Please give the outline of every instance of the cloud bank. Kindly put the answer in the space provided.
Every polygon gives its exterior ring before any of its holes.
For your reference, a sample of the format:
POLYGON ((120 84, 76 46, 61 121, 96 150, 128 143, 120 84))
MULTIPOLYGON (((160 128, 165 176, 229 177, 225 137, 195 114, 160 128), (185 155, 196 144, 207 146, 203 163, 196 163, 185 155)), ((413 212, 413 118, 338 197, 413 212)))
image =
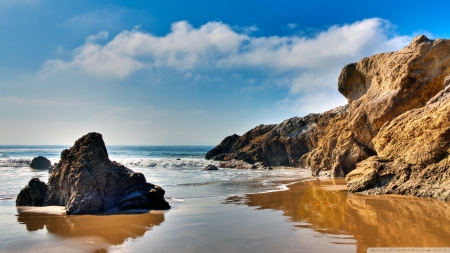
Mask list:
POLYGON ((349 24, 332 26, 325 30, 309 37, 303 37, 298 35, 284 36, 256 37, 251 35, 252 29, 234 29, 229 25, 219 22, 209 22, 197 28, 185 21, 173 22, 170 32, 163 36, 156 36, 137 29, 123 31, 105 44, 97 43, 108 38, 108 33, 104 31, 88 37, 85 44, 74 50, 72 59, 65 61, 60 59, 48 60, 40 71, 46 73, 70 71, 79 71, 95 76, 109 78, 126 79, 139 71, 151 71, 157 68, 168 68, 189 76, 195 76, 196 70, 216 75, 225 70, 259 70, 272 78, 276 83, 289 87, 290 93, 303 97, 311 93, 321 97, 328 93, 336 93, 336 82, 341 69, 345 64, 356 61, 363 57, 377 53, 397 50, 408 44, 412 38, 408 36, 398 36, 392 33, 396 29, 388 21, 377 18, 372 18, 349 24))

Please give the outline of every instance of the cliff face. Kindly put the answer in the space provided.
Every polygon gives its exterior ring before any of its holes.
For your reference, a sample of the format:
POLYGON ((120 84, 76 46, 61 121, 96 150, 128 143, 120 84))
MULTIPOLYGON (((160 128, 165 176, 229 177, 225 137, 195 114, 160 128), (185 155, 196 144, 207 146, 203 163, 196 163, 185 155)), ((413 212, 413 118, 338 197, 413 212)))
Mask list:
POLYGON ((424 197, 430 197, 445 200, 450 200, 450 165, 449 161, 450 143, 450 88, 448 85, 445 90, 440 92, 423 107, 406 112, 383 126, 373 141, 375 148, 378 152, 378 155, 358 164, 357 169, 349 173, 346 178, 349 191, 354 192, 364 192, 372 194, 403 194, 424 197))
POLYGON ((355 168, 356 163, 370 157, 371 151, 358 143, 347 127, 348 106, 343 106, 320 114, 310 114, 304 117, 295 117, 284 121, 277 125, 261 125, 240 136, 234 135, 227 137, 217 146, 206 155, 207 159, 223 160, 227 161, 232 159, 243 160, 249 163, 263 162, 266 166, 288 166, 309 168, 317 175, 326 175, 343 176, 355 168))
POLYGON ((359 62, 350 64, 344 67, 338 80, 338 90, 348 99, 348 105, 319 114, 312 114, 299 118, 291 118, 277 125, 261 126, 251 130, 241 137, 235 135, 227 138, 207 155, 207 159, 228 160, 233 159, 244 160, 249 163, 262 162, 269 166, 279 165, 310 168, 316 175, 347 176, 348 187, 351 192, 365 191, 369 193, 394 193, 448 199, 450 192, 450 176, 447 163, 450 141, 450 129, 448 105, 450 101, 449 89, 444 89, 450 82, 450 40, 437 39, 432 41, 422 35, 417 37, 406 47, 396 52, 384 53, 365 58, 359 62))
POLYGON ((396 52, 384 53, 365 58, 357 63, 347 65, 343 70, 338 81, 338 90, 348 99, 350 107, 348 118, 349 127, 358 141, 364 145, 376 151, 372 141, 382 126, 401 114, 412 109, 422 107, 435 95, 444 88, 444 80, 450 73, 450 41, 441 39, 431 40, 422 35, 415 38, 410 45, 396 52))

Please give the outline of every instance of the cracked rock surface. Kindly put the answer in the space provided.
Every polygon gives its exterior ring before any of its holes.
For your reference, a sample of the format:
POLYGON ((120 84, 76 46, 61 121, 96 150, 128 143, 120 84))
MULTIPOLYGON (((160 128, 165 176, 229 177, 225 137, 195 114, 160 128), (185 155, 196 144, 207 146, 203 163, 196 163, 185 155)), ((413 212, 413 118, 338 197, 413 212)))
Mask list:
POLYGON ((65 206, 67 214, 91 214, 100 212, 117 207, 121 210, 138 208, 161 209, 169 209, 170 207, 164 198, 165 191, 160 187, 147 182, 144 175, 141 173, 135 172, 116 162, 109 159, 106 147, 101 134, 97 133, 89 133, 76 141, 73 147, 62 151, 60 161, 55 167, 49 178, 47 185, 47 191, 44 200, 43 205, 54 205, 65 206))

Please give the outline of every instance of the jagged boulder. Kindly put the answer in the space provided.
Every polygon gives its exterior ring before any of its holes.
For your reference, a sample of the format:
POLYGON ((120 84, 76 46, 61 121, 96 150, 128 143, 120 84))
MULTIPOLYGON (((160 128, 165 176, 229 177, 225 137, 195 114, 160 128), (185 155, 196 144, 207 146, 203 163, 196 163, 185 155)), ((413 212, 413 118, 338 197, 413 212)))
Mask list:
POLYGON ((21 190, 16 199, 16 205, 19 206, 41 206, 44 204, 45 196, 47 192, 47 186, 45 182, 41 182, 39 178, 34 178, 29 181, 28 185, 27 185, 21 190))
POLYGON ((205 157, 232 162, 221 165, 230 168, 246 168, 258 162, 264 163, 264 167, 277 166, 288 166, 309 168, 317 175, 326 175, 343 176, 355 168, 357 163, 374 154, 368 148, 357 142, 347 125, 348 106, 344 106, 319 114, 310 114, 304 117, 296 117, 288 119, 277 125, 258 126, 240 137, 235 135, 226 138, 214 149, 217 155, 205 157), (239 160, 245 162, 248 166, 232 160, 239 160), (220 154, 216 150, 226 150, 220 154), (221 148, 227 146, 228 148, 221 148))
POLYGON ((145 176, 140 173, 136 173, 122 165, 109 159, 106 147, 101 134, 97 133, 89 133, 76 141, 72 148, 68 149, 62 151, 60 161, 55 167, 49 178, 47 186, 48 190, 45 196, 44 205, 56 205, 65 206, 67 214, 89 214, 98 213, 109 209, 118 207, 121 210, 136 208, 167 209, 171 207, 164 198, 165 191, 160 187, 146 182, 145 176))
POLYGON ((399 194, 435 198, 443 200, 450 200, 450 163, 449 159, 450 149, 450 85, 445 90, 441 91, 422 108, 414 109, 404 113, 383 126, 373 140, 374 146, 379 155, 358 164, 357 168, 346 176, 347 185, 350 192, 363 192, 371 194, 399 194))
POLYGON ((45 157, 41 156, 39 156, 34 158, 33 157, 31 164, 30 163, 30 168, 40 170, 49 170, 51 167, 51 161, 45 157))
POLYGON ((357 63, 348 64, 342 71, 338 81, 338 90, 348 99, 349 105, 348 125, 356 140, 363 145, 369 147, 373 152, 377 152, 372 141, 383 125, 405 112, 413 109, 422 107, 434 96, 444 88, 443 84, 445 79, 450 73, 450 41, 441 39, 429 40, 426 36, 422 35, 416 37, 408 46, 396 52, 384 53, 364 58, 357 63))

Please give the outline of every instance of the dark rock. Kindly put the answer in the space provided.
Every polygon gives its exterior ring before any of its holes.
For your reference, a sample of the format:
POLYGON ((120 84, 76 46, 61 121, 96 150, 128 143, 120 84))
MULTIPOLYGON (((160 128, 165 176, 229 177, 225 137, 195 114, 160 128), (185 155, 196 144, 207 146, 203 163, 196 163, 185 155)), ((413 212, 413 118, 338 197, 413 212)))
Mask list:
POLYGON ((208 166, 203 169, 204 170, 208 170, 206 171, 213 170, 218 170, 217 166, 213 165, 208 165, 208 166))
POLYGON ((43 170, 48 170, 51 166, 51 161, 48 159, 42 156, 34 157, 31 163, 30 166, 32 169, 43 170))
POLYGON ((268 170, 272 170, 272 168, 268 167, 266 167, 265 163, 261 162, 258 162, 254 164, 251 164, 244 161, 238 160, 233 159, 233 160, 222 162, 219 167, 222 168, 227 168, 246 169, 251 169, 268 170))
POLYGON ((53 170, 57 165, 59 163, 54 163, 53 165, 48 168, 48 173, 51 174, 53 170))
MULTIPOLYGON (((166 209, 171 208, 164 198, 164 190, 158 186, 146 182, 145 176, 140 173, 136 173, 122 165, 116 162, 109 160, 107 150, 102 138, 102 135, 98 133, 89 133, 76 141, 73 147, 62 151, 60 162, 55 166, 47 184, 48 190, 45 196, 44 205, 56 205, 65 206, 67 214, 89 214, 98 213, 109 209, 118 207, 122 210, 133 208, 166 209)), ((21 205, 21 201, 16 204, 21 205)))
POLYGON ((34 178, 29 181, 28 185, 23 188, 18 195, 16 201, 16 205, 19 206, 42 206, 44 203, 44 198, 47 191, 47 185, 43 182, 41 182, 39 178, 34 178))
POLYGON ((252 169, 253 165, 248 163, 244 161, 238 160, 233 159, 233 160, 226 161, 220 164, 219 167, 222 168, 227 168, 244 169, 252 169))
POLYGON ((129 190, 125 196, 120 199, 118 204, 119 210, 138 209, 142 208, 151 209, 158 209, 163 210, 171 208, 164 199, 165 191, 161 187, 145 182, 136 186, 129 190))
MULTIPOLYGON (((228 137, 207 154, 213 154, 205 158, 227 161, 239 160, 251 165, 262 161, 264 167, 277 166, 301 167, 311 169, 315 175, 330 174, 336 176, 343 176, 355 168, 357 163, 372 155, 371 150, 356 141, 349 129, 347 119, 349 106, 344 106, 319 114, 310 114, 306 116, 290 118, 277 125, 259 125, 242 136, 228 137), (224 153, 218 154, 221 149, 224 153)), ((220 165, 229 168, 249 168, 244 163, 231 162, 220 165)))
POLYGON ((221 143, 211 150, 206 154, 206 159, 223 160, 223 156, 224 154, 232 152, 232 150, 233 146, 240 136, 235 134, 232 135, 227 137, 221 142, 221 143))

